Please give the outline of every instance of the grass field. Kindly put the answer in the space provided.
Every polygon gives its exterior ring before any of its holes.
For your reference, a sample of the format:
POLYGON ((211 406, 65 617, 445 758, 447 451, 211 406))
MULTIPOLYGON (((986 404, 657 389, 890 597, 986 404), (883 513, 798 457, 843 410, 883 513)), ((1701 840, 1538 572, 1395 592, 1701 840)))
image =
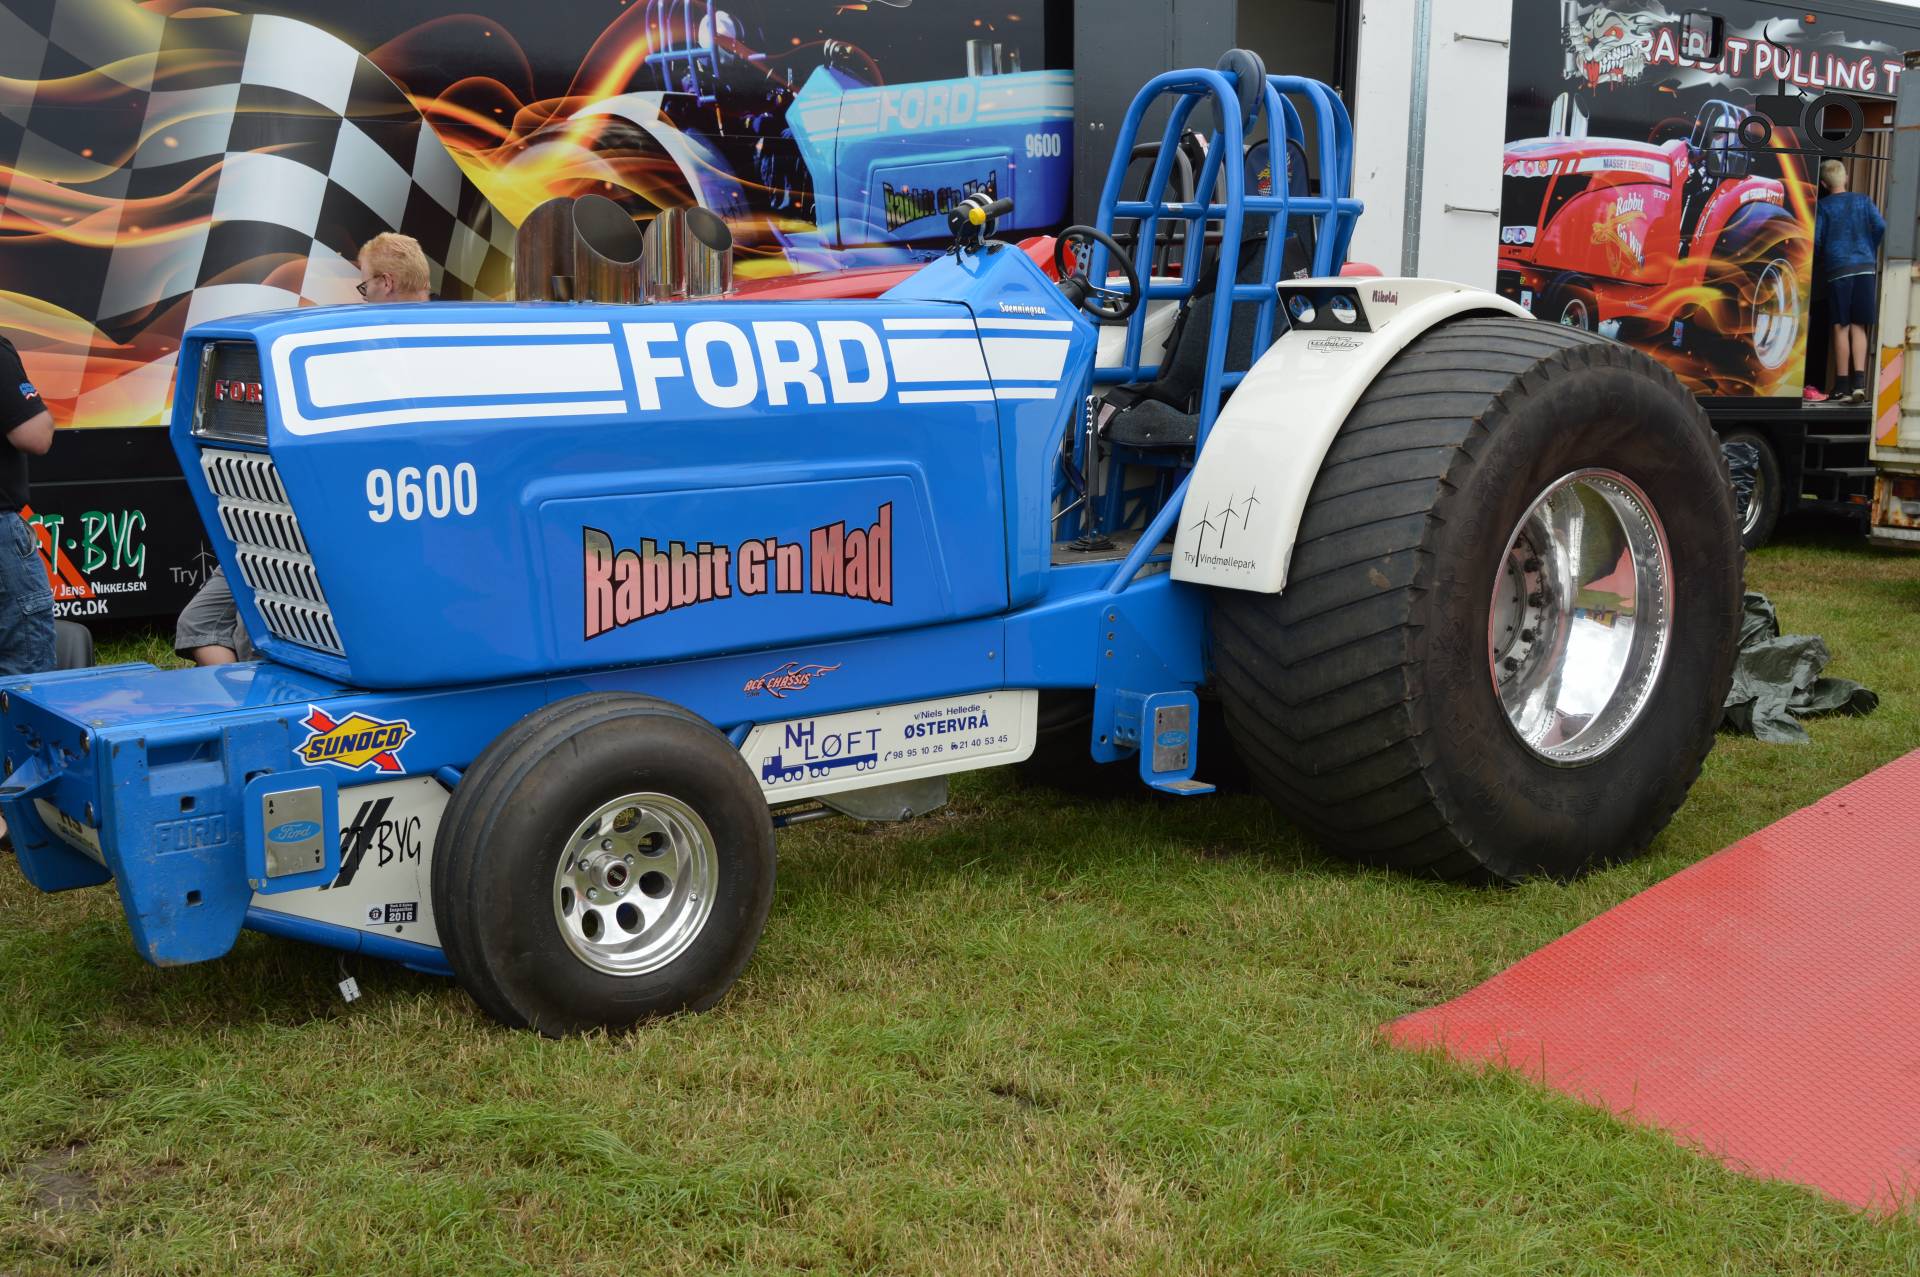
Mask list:
POLYGON ((688 1274, 692 1273, 1920 1274, 1920 1217, 1863 1218, 1794 1187, 1754 1181, 1561 1097, 1382 1046, 1377 1025, 1463 991, 1616 902, 1920 744, 1920 559, 1876 554, 1847 534, 1802 533, 1754 557, 1748 580, 1776 600, 1786 629, 1824 634, 1841 673, 1882 693, 1874 717, 1816 722, 1806 748, 1722 738, 1693 797, 1647 858, 1572 886, 1470 891, 1358 872, 1319 854, 1253 799, 1079 803, 992 772, 962 781, 948 810, 907 827, 803 826, 782 838, 779 896, 756 960, 720 1010, 629 1034, 556 1043, 496 1029, 449 983, 356 961, 364 999, 340 1003, 334 954, 248 934, 224 961, 161 972, 136 959, 110 892, 41 897, 0 862, 0 1273, 688 1274))

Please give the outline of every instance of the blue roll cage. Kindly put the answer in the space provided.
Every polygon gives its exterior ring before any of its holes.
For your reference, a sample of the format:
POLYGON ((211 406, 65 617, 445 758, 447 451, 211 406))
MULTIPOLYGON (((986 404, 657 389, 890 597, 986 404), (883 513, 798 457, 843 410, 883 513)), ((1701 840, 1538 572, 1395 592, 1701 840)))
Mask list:
MULTIPOLYGON (((1178 70, 1156 76, 1136 95, 1119 130, 1095 225, 1110 236, 1117 220, 1138 221, 1137 244, 1151 246, 1162 220, 1187 223, 1180 277, 1164 283, 1142 276, 1143 300, 1126 322, 1127 334, 1121 363, 1094 370, 1094 385, 1151 382, 1162 367, 1141 362, 1147 303, 1163 300, 1189 305, 1201 289, 1206 225, 1218 221, 1221 231, 1195 449, 1197 457, 1228 393, 1246 374, 1225 369, 1234 305, 1257 306, 1253 351, 1255 360, 1272 345, 1287 226, 1296 215, 1311 218, 1316 232, 1311 276, 1324 279, 1339 274, 1363 203, 1350 196, 1353 154, 1352 124, 1346 108, 1324 83, 1298 76, 1270 75, 1251 112, 1242 119, 1236 73, 1216 70, 1178 70), (1295 97, 1303 99, 1315 118, 1321 194, 1296 196, 1278 172, 1267 196, 1246 193, 1246 136, 1262 121, 1280 121, 1282 144, 1268 148, 1277 157, 1295 145, 1306 150, 1306 135, 1295 97), (1191 203, 1166 198, 1181 138, 1197 105, 1210 100, 1217 118, 1191 203), (1173 99, 1143 200, 1121 199, 1127 167, 1147 114, 1163 96, 1173 99), (1241 250, 1248 217, 1268 219, 1260 282, 1238 283, 1241 250), (1219 202, 1209 202, 1199 193, 1223 195, 1219 202)), ((1172 528, 1184 501, 1189 477, 1183 476, 1106 587, 1111 594, 1123 591, 1172 528)), ((1109 251, 1096 244, 1089 265, 1089 279, 1105 280, 1109 251)))

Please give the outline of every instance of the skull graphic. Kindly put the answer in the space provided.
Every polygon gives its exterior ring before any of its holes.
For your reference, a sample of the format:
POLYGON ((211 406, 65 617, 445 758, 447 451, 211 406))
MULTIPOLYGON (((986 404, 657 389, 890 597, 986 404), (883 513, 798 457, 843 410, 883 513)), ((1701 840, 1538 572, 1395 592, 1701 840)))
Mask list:
POLYGON ((1655 17, 1642 13, 1628 14, 1602 5, 1589 11, 1582 17, 1575 13, 1568 23, 1564 38, 1573 62, 1589 88, 1626 83, 1638 79, 1647 68, 1655 17))

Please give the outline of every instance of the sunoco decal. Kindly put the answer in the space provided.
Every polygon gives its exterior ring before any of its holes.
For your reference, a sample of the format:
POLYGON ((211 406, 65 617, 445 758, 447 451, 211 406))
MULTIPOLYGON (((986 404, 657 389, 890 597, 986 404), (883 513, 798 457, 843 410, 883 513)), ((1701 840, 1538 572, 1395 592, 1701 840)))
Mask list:
POLYGON ((337 721, 318 708, 310 706, 309 716, 301 722, 309 731, 308 737, 296 747, 301 758, 310 765, 328 763, 351 771, 371 767, 374 771, 396 773, 403 770, 397 754, 413 733, 409 720, 378 720, 357 712, 337 721))
POLYGON ((782 802, 812 795, 1017 762, 1032 753, 1037 717, 1038 692, 1022 690, 989 692, 803 718, 755 726, 741 748, 770 801, 782 802))
POLYGON ((890 607, 893 601, 892 502, 879 506, 874 523, 850 526, 843 520, 813 528, 804 540, 786 541, 776 536, 749 539, 735 546, 640 539, 634 548, 617 548, 613 534, 594 527, 583 527, 584 595, 584 638, 588 640, 659 615, 737 596, 749 598, 781 594, 810 594, 852 599, 890 607))

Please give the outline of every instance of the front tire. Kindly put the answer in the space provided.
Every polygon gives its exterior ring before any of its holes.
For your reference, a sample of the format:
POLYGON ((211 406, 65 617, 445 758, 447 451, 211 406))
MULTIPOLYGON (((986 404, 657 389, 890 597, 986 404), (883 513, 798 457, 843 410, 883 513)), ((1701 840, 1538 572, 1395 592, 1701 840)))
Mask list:
POLYGON ((1597 295, 1589 283, 1581 276, 1563 275, 1548 289, 1536 314, 1550 322, 1582 332, 1594 332, 1598 330, 1599 319, 1597 295))
POLYGON ((436 917, 454 974, 482 1009, 502 1023, 556 1037, 597 1028, 622 1028, 648 1017, 709 1008, 721 999, 750 959, 771 904, 776 856, 770 815, 752 772, 724 736, 686 710, 641 695, 599 694, 562 701, 527 716, 488 747, 457 786, 436 839, 432 886, 436 917))
POLYGON ((1213 606, 1216 686, 1257 789, 1336 852, 1373 865, 1446 878, 1567 878, 1640 852, 1680 805, 1711 746, 1732 667, 1741 598, 1741 560, 1724 463, 1702 412, 1672 376, 1644 355, 1568 327, 1500 318, 1459 320, 1419 337, 1370 385, 1331 446, 1309 497, 1282 594, 1219 591, 1213 606))

